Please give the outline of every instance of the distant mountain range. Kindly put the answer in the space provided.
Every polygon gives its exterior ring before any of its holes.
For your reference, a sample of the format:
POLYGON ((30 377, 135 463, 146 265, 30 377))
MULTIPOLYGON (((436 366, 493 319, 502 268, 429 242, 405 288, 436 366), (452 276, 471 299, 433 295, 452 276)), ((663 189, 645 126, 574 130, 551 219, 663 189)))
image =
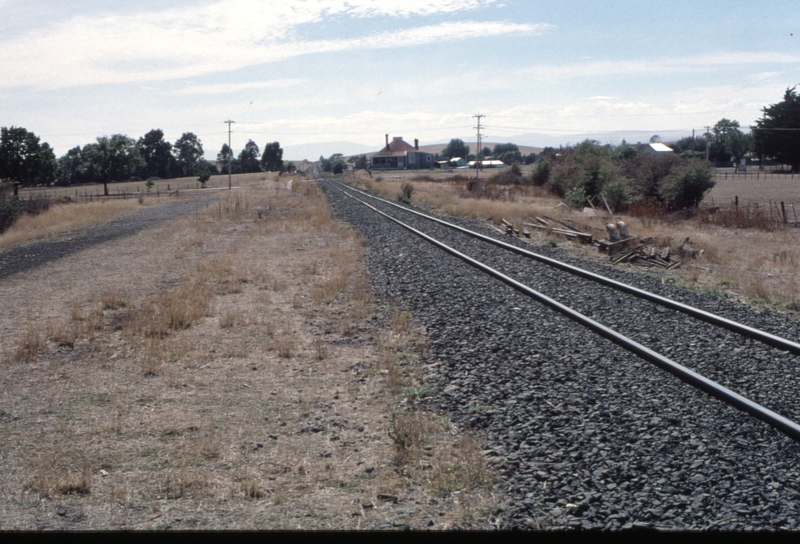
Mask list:
MULTIPOLYGON (((674 142, 682 138, 691 136, 691 132, 679 130, 668 130, 659 132, 645 131, 624 131, 590 132, 568 135, 556 135, 529 133, 506 137, 502 142, 482 142, 482 147, 486 146, 492 148, 497 143, 516 143, 522 153, 538 152, 545 147, 556 147, 579 143, 587 139, 596 140, 603 144, 620 145, 623 140, 630 144, 649 141, 651 137, 657 134, 664 143, 674 142)), ((337 141, 284 146, 284 160, 316 160, 321 156, 328 157, 335 153, 341 153, 346 156, 375 153, 382 148, 348 141, 337 141)), ((451 139, 426 142, 419 147, 423 150, 434 153, 441 151, 451 139)), ((470 146, 470 152, 474 151, 475 143, 475 135, 469 136, 457 136, 470 146)), ((413 143, 413 139, 408 143, 413 143)))

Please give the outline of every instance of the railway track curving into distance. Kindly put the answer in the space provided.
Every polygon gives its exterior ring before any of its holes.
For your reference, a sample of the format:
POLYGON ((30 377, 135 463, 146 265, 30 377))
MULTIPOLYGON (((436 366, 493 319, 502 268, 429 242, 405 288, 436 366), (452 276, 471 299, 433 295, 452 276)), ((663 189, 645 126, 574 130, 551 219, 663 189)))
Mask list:
POLYGON ((320 180, 337 215, 361 231, 368 241, 370 275, 379 294, 407 305, 428 329, 431 343, 428 378, 434 385, 431 407, 448 411, 457 423, 487 433, 487 457, 497 468, 511 505, 500 517, 504 527, 739 529, 775 530, 800 527, 797 423, 799 419, 797 342, 800 326, 785 316, 694 293, 641 276, 571 259, 550 248, 537 248, 535 261, 518 242, 488 243, 493 233, 465 233, 482 229, 480 222, 439 218, 400 206, 328 180, 320 180), (411 229, 424 232, 451 248, 447 254, 411 229), (468 255, 491 266, 466 263, 457 253, 468 255), (495 269, 501 276, 487 277, 485 268, 495 269), (607 330, 621 332, 628 340, 617 338, 607 330), (533 299, 519 295, 528 288, 533 299), (391 214, 407 226, 388 220, 391 214))

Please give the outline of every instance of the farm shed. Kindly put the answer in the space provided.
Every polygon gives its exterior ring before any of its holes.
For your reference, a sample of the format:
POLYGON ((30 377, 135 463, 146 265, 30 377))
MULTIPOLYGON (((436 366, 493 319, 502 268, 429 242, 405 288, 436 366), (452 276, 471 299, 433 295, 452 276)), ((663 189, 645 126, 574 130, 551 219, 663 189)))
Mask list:
POLYGON ((662 143, 658 142, 644 144, 638 143, 636 146, 639 153, 651 155, 662 156, 672 154, 674 153, 674 150, 668 146, 662 143))
POLYGON ((434 164, 433 159, 433 154, 425 152, 419 151, 419 142, 415 138, 413 146, 404 141, 402 137, 394 137, 390 143, 389 136, 387 133, 385 147, 371 157, 371 169, 409 169, 432 168, 434 164))

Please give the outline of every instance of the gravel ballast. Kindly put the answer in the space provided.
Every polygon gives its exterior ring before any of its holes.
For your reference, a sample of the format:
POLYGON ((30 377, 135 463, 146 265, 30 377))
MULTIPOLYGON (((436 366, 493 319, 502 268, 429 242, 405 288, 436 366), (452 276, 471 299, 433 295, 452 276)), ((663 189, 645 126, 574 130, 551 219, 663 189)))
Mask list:
MULTIPOLYGON (((487 457, 500 476, 499 489, 508 496, 508 507, 498 516, 503 527, 608 529, 769 530, 799 529, 800 474, 797 444, 769 426, 710 397, 438 249, 323 183, 336 215, 360 231, 368 243, 369 274, 378 297, 404 305, 429 332, 428 382, 434 387, 429 408, 446 411, 461 427, 487 433, 487 457)), ((376 207, 689 368, 795 421, 800 420, 797 373, 798 357, 559 271, 372 201, 376 207)), ((792 340, 800 338, 798 322, 780 314, 694 293, 646 276, 572 258, 557 249, 526 246, 532 250, 792 340)), ((499 237, 479 222, 446 218, 468 228, 499 237)))

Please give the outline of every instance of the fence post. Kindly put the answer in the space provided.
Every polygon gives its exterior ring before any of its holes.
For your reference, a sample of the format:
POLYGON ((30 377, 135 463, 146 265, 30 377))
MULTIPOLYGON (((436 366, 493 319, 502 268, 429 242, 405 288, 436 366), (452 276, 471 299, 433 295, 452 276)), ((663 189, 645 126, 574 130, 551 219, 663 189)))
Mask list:
POLYGON ((785 209, 784 201, 781 201, 781 210, 783 218, 783 223, 786 224, 787 224, 786 210, 785 209))
POLYGON ((735 197, 735 207, 738 211, 739 203, 739 199, 737 194, 735 197))

